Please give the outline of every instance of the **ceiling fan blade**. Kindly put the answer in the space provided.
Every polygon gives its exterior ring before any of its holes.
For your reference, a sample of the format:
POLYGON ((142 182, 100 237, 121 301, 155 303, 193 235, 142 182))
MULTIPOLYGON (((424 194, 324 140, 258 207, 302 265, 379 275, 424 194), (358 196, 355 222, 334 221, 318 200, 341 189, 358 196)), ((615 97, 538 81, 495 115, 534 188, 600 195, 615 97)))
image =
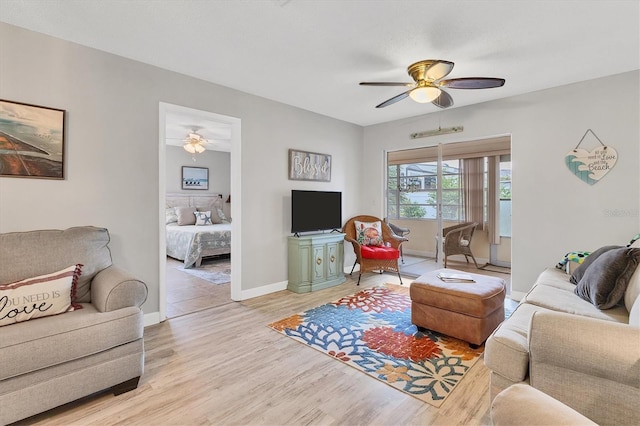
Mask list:
POLYGON ((432 103, 440 108, 448 108, 454 105, 453 100, 451 96, 445 91, 441 89, 440 90, 440 94, 436 99, 432 101, 432 103))
POLYGON ((360 85, 379 86, 412 86, 415 84, 413 83, 390 82, 361 82, 360 85))
POLYGON ((480 89, 500 87, 505 84, 505 79, 500 78, 478 77, 469 77, 465 78, 459 78, 440 81, 437 85, 454 89, 480 89))
POLYGON ((412 90, 409 90, 391 98, 376 106, 376 108, 382 108, 388 106, 397 102, 409 96, 410 91, 412 90))
POLYGON ((439 60, 434 62, 428 67, 427 67, 424 73, 424 78, 432 81, 439 80, 443 78, 451 72, 454 66, 454 62, 439 60))

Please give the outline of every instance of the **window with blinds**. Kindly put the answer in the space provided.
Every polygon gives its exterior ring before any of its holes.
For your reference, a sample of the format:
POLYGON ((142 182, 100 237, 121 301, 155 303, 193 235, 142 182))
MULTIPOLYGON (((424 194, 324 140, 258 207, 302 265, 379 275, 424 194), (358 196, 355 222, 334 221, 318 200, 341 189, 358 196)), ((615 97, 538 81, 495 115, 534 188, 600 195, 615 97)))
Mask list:
MULTIPOLYGON (((508 186, 510 200, 510 161, 508 178, 503 175, 500 158, 506 159, 510 154, 510 135, 480 140, 442 145, 443 160, 442 167, 442 218, 447 221, 474 221, 480 223, 480 228, 496 219, 496 229, 502 207, 507 204, 497 201, 504 198, 508 186)), ((397 219, 437 219, 438 163, 438 146, 431 146, 413 149, 389 152, 387 158, 387 217, 397 219)))

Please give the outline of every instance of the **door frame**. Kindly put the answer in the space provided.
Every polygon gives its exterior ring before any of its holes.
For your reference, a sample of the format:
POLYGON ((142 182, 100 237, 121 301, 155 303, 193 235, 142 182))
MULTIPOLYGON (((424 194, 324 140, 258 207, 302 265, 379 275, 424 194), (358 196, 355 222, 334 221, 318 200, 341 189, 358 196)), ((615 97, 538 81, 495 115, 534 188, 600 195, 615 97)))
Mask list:
POLYGON ((230 175, 230 194, 233 194, 233 201, 230 207, 232 221, 231 226, 231 273, 230 296, 232 300, 237 301, 241 300, 241 274, 242 270, 241 243, 241 209, 242 201, 241 178, 241 119, 234 117, 163 102, 159 102, 159 151, 158 160, 159 168, 158 173, 159 185, 159 266, 159 321, 166 320, 166 218, 165 210, 166 200, 166 116, 168 112, 176 112, 189 114, 228 124, 231 130, 230 175))

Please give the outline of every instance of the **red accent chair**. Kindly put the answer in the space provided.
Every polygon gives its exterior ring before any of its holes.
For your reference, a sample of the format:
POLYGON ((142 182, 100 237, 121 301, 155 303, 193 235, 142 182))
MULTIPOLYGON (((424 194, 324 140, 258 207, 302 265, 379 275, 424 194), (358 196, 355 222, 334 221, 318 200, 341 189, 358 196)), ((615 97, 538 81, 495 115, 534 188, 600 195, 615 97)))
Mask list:
POLYGON ((359 285, 361 276, 363 272, 372 271, 387 271, 397 273, 402 285, 402 280, 400 274, 398 261, 400 257, 400 248, 402 243, 408 239, 397 235, 393 232, 387 223, 377 217, 365 215, 361 215, 349 219, 344 225, 342 231, 345 235, 345 240, 352 243, 356 258, 350 274, 352 274, 356 264, 360 264, 360 271, 357 285, 359 285), (364 245, 359 243, 356 238, 356 234, 355 221, 366 222, 375 222, 379 221, 381 223, 382 235, 385 245, 379 246, 364 245))

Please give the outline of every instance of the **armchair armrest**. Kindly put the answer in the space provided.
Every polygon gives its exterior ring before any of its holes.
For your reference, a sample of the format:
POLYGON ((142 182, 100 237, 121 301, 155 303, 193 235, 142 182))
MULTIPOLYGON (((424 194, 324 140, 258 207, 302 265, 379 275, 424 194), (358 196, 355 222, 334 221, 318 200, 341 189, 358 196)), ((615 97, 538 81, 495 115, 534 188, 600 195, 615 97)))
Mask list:
POLYGON ((491 406, 491 417, 493 426, 538 425, 574 425, 578 426, 597 425, 595 423, 574 410, 542 392, 525 384, 515 384, 500 392, 494 399, 491 406))
POLYGON ((91 284, 91 302, 99 312, 106 312, 128 307, 141 306, 146 300, 148 293, 148 289, 145 283, 137 279, 125 271, 113 265, 97 273, 91 284))
POLYGON ((387 240, 391 245, 393 247, 397 249, 399 248, 402 243, 409 240, 408 238, 400 236, 396 234, 391 234, 387 240))
POLYGON ((640 329, 625 324, 558 312, 542 312, 535 312, 530 322, 529 337, 530 365, 530 384, 534 387, 575 409, 597 423, 622 424, 640 424, 640 343, 640 329))

